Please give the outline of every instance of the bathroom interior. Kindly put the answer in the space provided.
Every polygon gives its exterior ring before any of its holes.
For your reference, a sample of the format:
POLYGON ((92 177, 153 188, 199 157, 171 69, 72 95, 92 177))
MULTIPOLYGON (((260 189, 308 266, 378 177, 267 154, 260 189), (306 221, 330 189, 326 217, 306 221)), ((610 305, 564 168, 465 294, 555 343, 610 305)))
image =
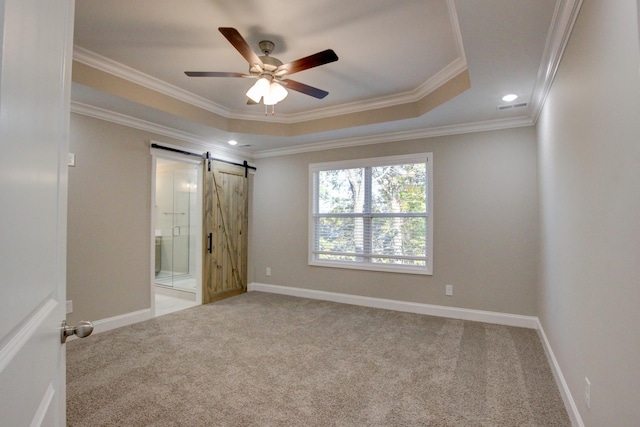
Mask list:
POLYGON ((155 273, 154 284, 156 304, 156 316, 197 305, 196 243, 197 223, 197 198, 198 164, 167 159, 156 158, 155 226, 155 273))

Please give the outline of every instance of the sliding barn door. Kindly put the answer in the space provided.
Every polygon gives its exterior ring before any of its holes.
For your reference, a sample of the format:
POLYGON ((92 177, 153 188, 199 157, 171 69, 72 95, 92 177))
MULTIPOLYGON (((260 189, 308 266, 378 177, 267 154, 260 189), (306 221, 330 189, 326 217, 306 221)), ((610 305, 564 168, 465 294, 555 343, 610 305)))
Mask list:
POLYGON ((211 166, 209 171, 208 162, 205 159, 204 214, 204 228, 203 303, 206 304, 230 296, 245 292, 247 287, 248 225, 248 179, 245 172, 245 168, 214 161, 210 162, 211 166))

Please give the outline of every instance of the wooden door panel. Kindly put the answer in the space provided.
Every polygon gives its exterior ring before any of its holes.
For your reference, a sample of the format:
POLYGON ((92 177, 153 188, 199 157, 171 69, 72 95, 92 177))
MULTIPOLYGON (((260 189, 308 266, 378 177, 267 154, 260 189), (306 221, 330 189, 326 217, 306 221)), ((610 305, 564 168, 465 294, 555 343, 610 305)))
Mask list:
POLYGON ((207 241, 211 240, 212 245, 211 252, 205 250, 204 275, 204 285, 203 302, 207 303, 218 299, 222 296, 233 295, 246 291, 247 271, 247 259, 248 191, 248 182, 244 169, 213 161, 212 170, 206 174, 205 183, 205 223, 204 230, 207 241))

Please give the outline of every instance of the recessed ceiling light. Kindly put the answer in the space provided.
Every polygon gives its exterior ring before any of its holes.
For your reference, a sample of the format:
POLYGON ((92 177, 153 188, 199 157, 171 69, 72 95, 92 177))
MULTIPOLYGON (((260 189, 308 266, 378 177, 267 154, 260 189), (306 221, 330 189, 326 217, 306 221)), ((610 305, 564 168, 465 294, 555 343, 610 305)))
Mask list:
POLYGON ((507 102, 511 102, 517 99, 518 97, 518 95, 514 94, 508 94, 502 97, 503 102, 504 101, 507 102))
POLYGON ((234 146, 238 144, 239 143, 235 140, 230 140, 229 139, 228 144, 234 146))

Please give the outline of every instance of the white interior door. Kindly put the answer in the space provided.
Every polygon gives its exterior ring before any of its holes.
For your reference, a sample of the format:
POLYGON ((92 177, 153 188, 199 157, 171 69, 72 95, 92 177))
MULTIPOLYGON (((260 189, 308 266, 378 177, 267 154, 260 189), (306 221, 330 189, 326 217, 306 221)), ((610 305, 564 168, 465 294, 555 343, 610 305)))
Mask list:
POLYGON ((0 0, 0 164, 0 426, 65 426, 65 352, 60 340, 60 326, 65 317, 66 281, 66 223, 67 179, 66 160, 68 148, 70 79, 73 35, 74 0, 0 0))

